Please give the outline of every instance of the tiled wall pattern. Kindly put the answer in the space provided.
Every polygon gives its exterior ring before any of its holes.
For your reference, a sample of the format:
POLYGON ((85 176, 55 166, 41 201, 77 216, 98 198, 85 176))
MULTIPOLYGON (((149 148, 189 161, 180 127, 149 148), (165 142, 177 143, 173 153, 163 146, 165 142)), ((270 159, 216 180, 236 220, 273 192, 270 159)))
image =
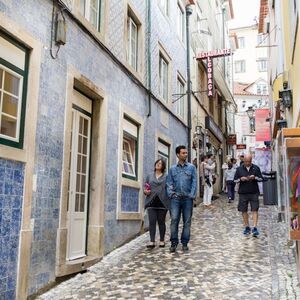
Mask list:
POLYGON ((15 161, 5 160, 0 158, 0 299, 14 299, 16 290, 17 264, 18 257, 19 237, 21 220, 23 196, 24 172, 24 164, 15 161))
MULTIPOLYGON (((128 77, 128 76, 89 36, 65 13, 67 25, 67 43, 60 49, 57 60, 51 59, 49 51, 49 44, 51 32, 52 1, 43 0, 39 1, 0 0, 0 11, 43 44, 39 94, 36 142, 35 161, 35 173, 37 177, 37 189, 33 196, 31 217, 34 221, 34 227, 29 275, 29 294, 33 294, 50 282, 55 280, 56 239, 59 217, 61 182, 61 174, 63 162, 63 153, 65 110, 68 67, 72 67, 104 91, 108 107, 107 129, 109 133, 104 141, 107 149, 106 160, 102 162, 106 174, 105 183, 105 227, 104 248, 105 254, 135 235, 140 229, 140 221, 120 221, 116 219, 118 182, 119 172, 118 166, 119 156, 119 108, 121 103, 145 120, 144 133, 143 157, 138 158, 143 165, 143 177, 152 171, 156 156, 155 137, 157 129, 173 141, 173 146, 186 143, 186 128, 175 118, 169 116, 168 129, 161 124, 160 117, 161 106, 152 100, 152 112, 150 117, 146 117, 148 113, 148 102, 146 92, 128 77)), ((152 16, 153 31, 150 49, 152 56, 152 80, 153 92, 157 95, 158 87, 158 42, 161 42, 172 60, 172 90, 169 95, 176 93, 176 76, 178 69, 184 77, 185 71, 185 54, 184 47, 177 37, 174 24, 170 24, 170 19, 166 18, 156 6, 155 1, 149 1, 153 5, 152 16), (166 39, 162 34, 171 34, 172 38, 166 39)), ((125 12, 123 1, 107 1, 105 2, 110 5, 108 21, 107 44, 110 50, 114 53, 123 61, 125 56, 123 17, 117 18, 116 13, 125 12)), ((146 18, 146 1, 133 0, 132 3, 143 23, 146 18)), ((146 65, 140 78, 146 78, 146 65)), ((172 4, 172 14, 176 12, 176 4, 172 4)), ((137 210, 134 205, 130 209, 137 210)))
POLYGON ((126 186, 122 186, 121 201, 121 208, 122 212, 139 212, 139 189, 134 188, 126 186))

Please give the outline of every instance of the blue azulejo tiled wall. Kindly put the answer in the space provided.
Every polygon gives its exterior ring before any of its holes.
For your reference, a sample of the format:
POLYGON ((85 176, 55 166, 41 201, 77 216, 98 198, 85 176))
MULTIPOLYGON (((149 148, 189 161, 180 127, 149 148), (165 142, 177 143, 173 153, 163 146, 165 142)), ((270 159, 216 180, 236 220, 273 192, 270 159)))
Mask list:
POLYGON ((134 188, 126 186, 122 186, 121 201, 121 208, 122 212, 138 212, 139 210, 139 189, 134 188))
POLYGON ((24 173, 24 164, 15 161, 5 160, 0 158, 0 299, 15 299, 17 270, 18 249, 19 243, 19 236, 21 220, 23 195, 24 173))

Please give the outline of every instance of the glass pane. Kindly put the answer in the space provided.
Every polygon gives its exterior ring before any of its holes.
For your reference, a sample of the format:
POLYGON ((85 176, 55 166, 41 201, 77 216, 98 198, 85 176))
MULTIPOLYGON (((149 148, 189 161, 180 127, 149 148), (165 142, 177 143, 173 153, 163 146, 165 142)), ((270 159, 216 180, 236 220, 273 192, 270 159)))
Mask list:
POLYGON ((81 164, 81 160, 82 156, 81 155, 77 155, 77 172, 81 172, 82 169, 80 168, 82 167, 81 164))
POLYGON ((79 210, 80 195, 78 194, 76 194, 75 203, 75 212, 78 212, 79 210))
POLYGON ((90 22, 93 26, 93 27, 97 29, 97 12, 91 8, 90 13, 90 22))
POLYGON ((84 119, 84 130, 83 135, 86 136, 88 135, 88 120, 86 119, 84 119))
POLYGON ((82 134, 83 132, 83 121, 84 121, 83 117, 80 117, 79 124, 79 133, 82 134))
POLYGON ((84 17, 85 13, 85 1, 87 0, 80 0, 80 6, 79 10, 80 8, 80 12, 84 17))
POLYGON ((82 136, 79 135, 78 140, 78 153, 82 153, 82 136))
POLYGON ((129 169, 129 172, 127 173, 134 174, 133 167, 132 165, 128 165, 129 169))
POLYGON ((3 103, 2 112, 3 112, 12 116, 17 117, 18 107, 18 98, 16 98, 5 93, 3 95, 3 103))
POLYGON ((81 194, 80 208, 80 212, 84 212, 85 210, 85 195, 83 194, 81 194))
POLYGON ((82 156, 82 170, 81 168, 82 172, 82 173, 86 174, 86 170, 87 166, 86 167, 87 161, 87 157, 86 156, 82 156))
POLYGON ((82 175, 78 174, 76 176, 77 180, 76 178, 76 192, 80 192, 80 182, 81 176, 82 175))
POLYGON ((85 182, 86 184, 86 177, 87 176, 83 175, 81 177, 81 192, 84 193, 85 193, 85 189, 86 185, 85 182))
POLYGON ((3 71, 4 70, 0 69, 0 90, 2 87, 2 83, 3 75, 3 71))
POLYGON ((8 116, 2 115, 1 120, 1 128, 0 133, 7 136, 11 137, 16 138, 16 132, 17 124, 17 120, 12 118, 8 116))
POLYGON ((129 168, 127 163, 125 162, 124 161, 123 166, 124 172, 129 173, 129 168))
POLYGON ((87 154, 87 143, 88 141, 86 137, 83 137, 83 145, 82 154, 87 154))
POLYGON ((6 91, 13 94, 14 95, 19 96, 19 89, 20 79, 13 75, 7 72, 5 72, 4 89, 6 91))
POLYGON ((132 159, 130 154, 128 152, 126 156, 127 158, 127 162, 132 163, 132 159))

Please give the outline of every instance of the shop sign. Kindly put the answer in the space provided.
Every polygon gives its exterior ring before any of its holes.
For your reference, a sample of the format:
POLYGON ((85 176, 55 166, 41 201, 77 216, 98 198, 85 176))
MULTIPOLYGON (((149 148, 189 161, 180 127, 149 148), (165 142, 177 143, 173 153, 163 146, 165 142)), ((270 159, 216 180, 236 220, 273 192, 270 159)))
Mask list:
POLYGON ((206 129, 210 130, 221 143, 223 140, 223 134, 219 127, 218 126, 211 117, 207 116, 205 118, 205 125, 206 129))
POLYGON ((227 144, 230 145, 236 145, 236 141, 237 139, 236 134, 229 134, 227 140, 227 144))
POLYGON ((211 51, 198 53, 196 57, 197 60, 202 60, 207 59, 207 93, 208 97, 213 97, 214 93, 213 91, 214 87, 213 72, 213 58, 214 58, 231 55, 231 49, 216 49, 218 50, 213 50, 211 51))
POLYGON ((237 144, 236 147, 237 150, 241 150, 246 149, 246 144, 237 144))
POLYGON ((269 119, 270 111, 269 109, 256 109, 255 112, 255 121, 256 137, 256 141, 262 141, 262 142, 266 141, 270 141, 270 124, 268 120, 269 119))
POLYGON ((213 80, 213 62, 211 57, 207 57, 207 89, 208 97, 213 97, 213 89, 214 85, 213 80))
POLYGON ((206 52, 201 52, 197 54, 196 59, 199 60, 207 59, 208 57, 213 58, 221 57, 223 56, 227 56, 231 55, 231 49, 217 49, 215 50, 214 50, 206 52))

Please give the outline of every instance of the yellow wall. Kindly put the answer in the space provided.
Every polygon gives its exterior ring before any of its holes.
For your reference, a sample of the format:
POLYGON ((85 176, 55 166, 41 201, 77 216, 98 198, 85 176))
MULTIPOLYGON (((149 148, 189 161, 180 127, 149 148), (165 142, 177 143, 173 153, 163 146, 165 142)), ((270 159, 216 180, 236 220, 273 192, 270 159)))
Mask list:
POLYGON ((293 92, 293 106, 287 113, 287 119, 289 127, 300 127, 300 86, 299 82, 300 74, 300 42, 299 27, 297 32, 294 61, 292 65, 292 56, 293 50, 291 47, 290 38, 290 16, 288 0, 282 1, 283 23, 284 42, 285 58, 285 70, 284 81, 287 80, 289 81, 289 85, 293 92))

